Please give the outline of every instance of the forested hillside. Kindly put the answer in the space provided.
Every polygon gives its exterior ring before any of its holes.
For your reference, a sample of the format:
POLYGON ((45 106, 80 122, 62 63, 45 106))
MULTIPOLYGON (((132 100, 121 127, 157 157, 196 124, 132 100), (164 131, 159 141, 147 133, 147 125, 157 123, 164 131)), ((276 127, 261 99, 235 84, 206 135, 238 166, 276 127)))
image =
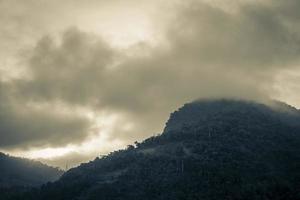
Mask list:
POLYGON ((48 182, 49 181, 54 181, 58 179, 63 173, 63 171, 46 165, 40 162, 22 158, 14 157, 1 153, 0 154, 0 187, 4 187, 21 186, 38 186, 48 182))
POLYGON ((65 173, 58 181, 44 185, 39 189, 35 189, 20 195, 16 195, 13 199, 31 200, 35 199, 52 200, 70 200, 74 199, 89 200, 99 199, 108 200, 206 200, 235 199, 252 200, 256 199, 267 200, 295 200, 300 198, 300 111, 282 103, 275 102, 272 106, 251 102, 230 100, 203 100, 187 104, 172 114, 162 134, 128 146, 126 150, 113 152, 106 156, 84 164, 65 173))

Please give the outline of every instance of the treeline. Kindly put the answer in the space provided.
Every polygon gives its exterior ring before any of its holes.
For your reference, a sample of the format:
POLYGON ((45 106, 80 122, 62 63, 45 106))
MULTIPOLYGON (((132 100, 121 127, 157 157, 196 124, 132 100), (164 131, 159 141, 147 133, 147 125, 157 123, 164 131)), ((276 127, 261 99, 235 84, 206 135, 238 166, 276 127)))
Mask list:
POLYGON ((170 119, 174 122, 169 122, 163 134, 151 137, 142 142, 137 142, 133 145, 129 145, 127 149, 113 152, 106 156, 84 164, 65 173, 59 181, 47 184, 38 189, 28 191, 20 196, 16 196, 9 199, 36 200, 70 200, 74 199, 89 200, 103 199, 108 200, 191 200, 217 200, 221 199, 236 200, 293 200, 300 199, 300 125, 293 120, 286 120, 299 115, 283 112, 278 112, 261 105, 238 102, 211 102, 216 105, 198 103, 181 109, 170 119))
POLYGON ((63 171, 46 165, 40 162, 22 158, 14 157, 1 153, 0 154, 0 188, 19 187, 39 186, 49 181, 53 181, 58 179, 63 173, 63 171))

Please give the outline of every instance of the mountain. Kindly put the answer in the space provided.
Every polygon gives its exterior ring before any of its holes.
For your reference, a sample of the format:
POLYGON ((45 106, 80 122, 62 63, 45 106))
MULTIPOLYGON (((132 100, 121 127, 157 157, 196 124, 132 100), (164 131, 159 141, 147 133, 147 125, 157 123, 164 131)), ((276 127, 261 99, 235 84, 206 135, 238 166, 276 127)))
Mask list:
POLYGON ((56 168, 50 167, 40 162, 22 158, 14 157, 4 154, 0 152, 0 188, 7 188, 21 186, 31 187, 34 186, 39 186, 50 181, 54 181, 58 179, 64 172, 56 168))
POLYGON ((269 105, 246 101, 230 100, 203 100, 190 103, 185 105, 171 115, 162 134, 149 138, 142 142, 130 145, 124 150, 113 152, 108 155, 67 171, 58 181, 44 185, 40 189, 36 189, 17 196, 13 199, 31 200, 35 199, 52 200, 92 200, 96 199, 111 200, 207 200, 217 200, 221 199, 236 200, 240 199, 247 200, 277 200, 281 199, 290 200, 300 199, 300 111, 283 103, 274 102, 269 105))

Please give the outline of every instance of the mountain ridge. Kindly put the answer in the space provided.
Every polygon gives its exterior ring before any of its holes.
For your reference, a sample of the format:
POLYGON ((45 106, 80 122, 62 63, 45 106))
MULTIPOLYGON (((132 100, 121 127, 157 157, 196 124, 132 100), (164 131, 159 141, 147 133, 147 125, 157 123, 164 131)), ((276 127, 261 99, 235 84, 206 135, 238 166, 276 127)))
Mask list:
POLYGON ((44 185, 40 190, 34 190, 13 198, 25 200, 42 199, 70 200, 74 199, 91 200, 100 198, 110 200, 116 199, 121 200, 151 200, 155 199, 162 200, 229 199, 294 199, 300 198, 300 142, 300 130, 299 111, 292 109, 292 113, 272 108, 267 105, 254 102, 230 100, 211 100, 207 101, 198 101, 187 104, 171 115, 162 134, 128 146, 126 149, 113 152, 108 155, 83 164, 66 172, 58 181, 44 185))
MULTIPOLYGON (((205 99, 203 100, 199 100, 186 104, 171 114, 169 119, 166 124, 163 133, 167 132, 177 127, 176 123, 179 125, 178 129, 182 128, 182 126, 187 125, 188 121, 186 119, 184 122, 173 122, 173 118, 176 117, 176 121, 179 118, 184 118, 184 113, 187 113, 193 117, 189 116, 188 115, 188 119, 197 123, 197 119, 205 117, 208 118, 212 117, 212 115, 216 115, 216 113, 223 112, 222 114, 231 115, 230 110, 225 109, 234 107, 235 111, 239 110, 243 115, 251 114, 251 109, 261 113, 262 114, 275 114, 280 113, 284 115, 280 116, 276 116, 281 120, 285 120, 285 123, 292 123, 288 120, 291 120, 293 125, 295 119, 293 118, 295 117, 297 121, 300 120, 300 111, 294 107, 291 106, 279 101, 270 101, 266 104, 248 100, 226 99, 219 99, 215 100, 209 99, 205 99), (176 114, 180 113, 180 115, 176 114)), ((273 115, 268 117, 274 117, 273 115)))
POLYGON ((17 157, 11 156, 7 154, 0 152, 0 187, 4 188, 15 187, 36 187, 48 182, 49 181, 54 181, 58 179, 63 173, 63 171, 53 167, 49 166, 38 161, 17 157))

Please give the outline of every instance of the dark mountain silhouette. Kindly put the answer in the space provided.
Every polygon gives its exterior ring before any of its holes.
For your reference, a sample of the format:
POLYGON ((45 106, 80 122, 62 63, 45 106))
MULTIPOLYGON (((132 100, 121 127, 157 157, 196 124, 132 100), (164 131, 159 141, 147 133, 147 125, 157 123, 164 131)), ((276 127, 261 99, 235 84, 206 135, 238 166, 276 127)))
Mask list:
POLYGON ((300 111, 283 103, 273 102, 272 106, 252 102, 232 100, 203 100, 187 104, 171 115, 162 134, 128 146, 126 150, 116 151, 102 158, 97 158, 93 161, 81 165, 68 171, 56 182, 47 184, 38 189, 32 190, 16 196, 11 199, 68 200, 76 199, 86 200, 100 199, 107 200, 189 200, 207 199, 211 200, 228 199, 262 199, 279 200, 300 199, 300 111))
POLYGON ((14 157, 5 154, 0 152, 0 188, 6 188, 18 186, 39 186, 50 181, 54 181, 58 179, 63 173, 63 171, 46 165, 40 162, 22 158, 14 157))

